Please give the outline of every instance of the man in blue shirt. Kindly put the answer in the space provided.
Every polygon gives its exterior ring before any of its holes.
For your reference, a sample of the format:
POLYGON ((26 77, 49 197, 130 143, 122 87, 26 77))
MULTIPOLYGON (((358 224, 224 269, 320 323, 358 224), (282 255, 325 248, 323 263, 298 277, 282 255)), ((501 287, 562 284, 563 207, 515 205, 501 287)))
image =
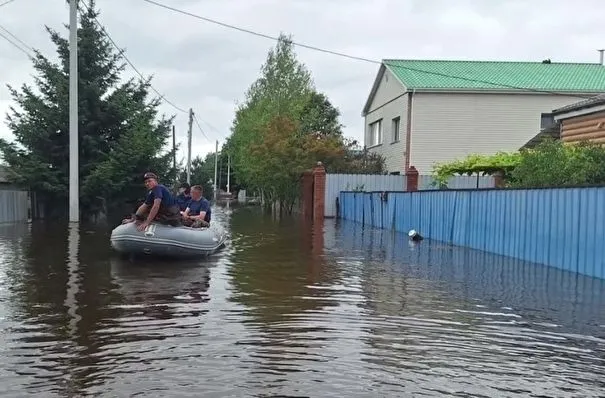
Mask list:
POLYGON ((140 223, 137 228, 139 231, 143 231, 153 221, 168 225, 175 226, 181 225, 181 215, 175 199, 168 189, 163 185, 158 183, 158 178, 154 173, 148 172, 144 176, 144 182, 148 192, 145 201, 137 210, 133 219, 123 221, 124 223, 129 222, 136 221, 140 223))
POLYGON ((180 211, 183 212, 186 210, 188 204, 191 199, 190 192, 190 186, 187 182, 183 182, 179 188, 179 193, 176 197, 176 201, 180 211))
POLYGON ((191 199, 186 210, 183 214, 183 224, 195 228, 204 227, 208 227, 211 219, 211 209, 209 201, 202 197, 203 189, 200 185, 191 186, 191 199))

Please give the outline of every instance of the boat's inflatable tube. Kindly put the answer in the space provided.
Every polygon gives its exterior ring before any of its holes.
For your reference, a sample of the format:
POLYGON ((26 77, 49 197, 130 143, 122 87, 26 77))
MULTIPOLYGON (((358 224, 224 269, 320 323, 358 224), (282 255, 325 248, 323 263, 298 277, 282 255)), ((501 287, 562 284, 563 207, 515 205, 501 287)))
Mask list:
POLYGON ((111 245, 114 250, 124 254, 157 256, 161 257, 184 258, 200 257, 213 254, 224 246, 226 239, 226 232, 216 223, 207 228, 191 228, 183 226, 175 227, 154 223, 150 224, 144 231, 138 231, 135 222, 118 225, 111 233, 111 245))

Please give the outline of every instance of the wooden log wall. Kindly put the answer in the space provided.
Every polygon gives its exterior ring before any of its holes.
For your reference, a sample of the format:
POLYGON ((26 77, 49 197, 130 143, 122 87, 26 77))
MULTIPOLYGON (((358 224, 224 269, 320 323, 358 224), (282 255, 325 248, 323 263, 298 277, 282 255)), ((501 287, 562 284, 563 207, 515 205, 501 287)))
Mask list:
POLYGON ((570 142, 588 141, 596 143, 605 144, 605 111, 588 115, 569 119, 562 122, 561 133, 561 141, 572 143, 570 142))

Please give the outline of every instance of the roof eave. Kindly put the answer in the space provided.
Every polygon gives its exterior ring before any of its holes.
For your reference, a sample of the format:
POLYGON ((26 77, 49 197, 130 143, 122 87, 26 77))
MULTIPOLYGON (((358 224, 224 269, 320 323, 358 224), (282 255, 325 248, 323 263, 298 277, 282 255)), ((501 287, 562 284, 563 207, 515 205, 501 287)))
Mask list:
POLYGON ((411 91, 407 86, 393 71, 390 65, 383 61, 378 72, 373 85, 370 93, 363 108, 362 113, 362 117, 366 117, 368 113, 375 96, 379 86, 385 73, 389 70, 391 74, 403 88, 407 92, 411 91))
POLYGON ((605 112, 605 102, 603 103, 587 105, 582 107, 561 111, 553 112, 554 117, 555 121, 559 121, 567 119, 589 115, 595 113, 601 112, 605 112))
POLYGON ((505 89, 489 88, 448 88, 426 87, 408 87, 408 91, 422 92, 427 93, 474 93, 497 94, 523 94, 546 95, 554 95, 552 94, 570 96, 590 96, 596 93, 593 91, 559 91, 561 90, 551 91, 547 90, 513 89, 503 88, 505 89))
POLYGON ((370 107, 378 88, 387 67, 383 64, 381 64, 378 71, 371 89, 365 104, 362 110, 362 117, 365 117, 368 113, 370 107))

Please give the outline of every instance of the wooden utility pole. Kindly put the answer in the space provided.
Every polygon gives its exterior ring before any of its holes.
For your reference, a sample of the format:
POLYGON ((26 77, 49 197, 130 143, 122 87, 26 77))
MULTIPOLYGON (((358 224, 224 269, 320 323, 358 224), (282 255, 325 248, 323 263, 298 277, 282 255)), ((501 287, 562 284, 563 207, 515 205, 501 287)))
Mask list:
POLYGON ((188 134, 188 144, 187 165, 187 183, 190 184, 191 182, 191 162, 192 140, 192 135, 193 115, 193 111, 190 107, 189 113, 188 134))
POLYGON ((178 184, 178 171, 176 167, 176 140, 175 127, 173 124, 172 129, 172 135, 173 155, 173 161, 174 181, 175 185, 178 184))
POLYGON ((215 202, 217 200, 218 190, 217 178, 218 168, 218 140, 216 140, 215 155, 215 161, 214 180, 214 198, 215 202))
POLYGON ((228 153, 227 171, 227 193, 231 194, 230 185, 230 154, 228 153))

